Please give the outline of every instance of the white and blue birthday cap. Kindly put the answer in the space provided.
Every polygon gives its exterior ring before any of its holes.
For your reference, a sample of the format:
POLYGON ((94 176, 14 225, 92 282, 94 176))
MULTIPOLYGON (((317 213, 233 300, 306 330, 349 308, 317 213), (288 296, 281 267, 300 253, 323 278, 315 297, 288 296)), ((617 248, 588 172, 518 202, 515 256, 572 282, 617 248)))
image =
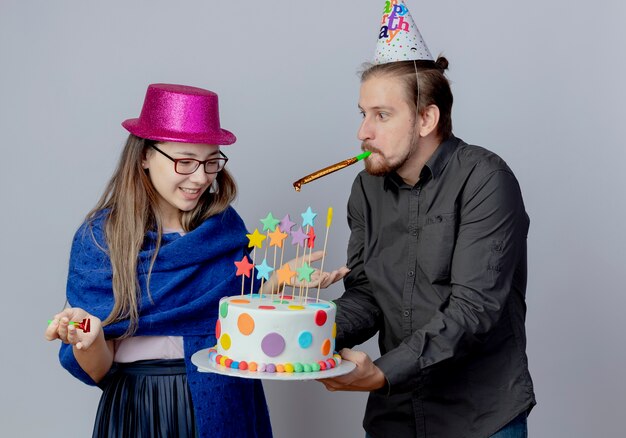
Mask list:
POLYGON ((373 64, 383 64, 397 61, 416 60, 423 60, 434 61, 434 60, 419 31, 413 20, 411 15, 403 0, 386 0, 383 12, 376 51, 373 64))

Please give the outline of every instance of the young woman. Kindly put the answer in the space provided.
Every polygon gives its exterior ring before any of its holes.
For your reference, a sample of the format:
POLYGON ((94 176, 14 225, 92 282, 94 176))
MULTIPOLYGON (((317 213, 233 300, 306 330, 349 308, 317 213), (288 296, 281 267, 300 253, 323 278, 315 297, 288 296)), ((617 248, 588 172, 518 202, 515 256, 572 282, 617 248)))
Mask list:
MULTIPOLYGON (((217 95, 211 91, 182 85, 155 84, 149 85, 140 118, 127 120, 122 124, 130 133, 117 168, 102 197, 75 235, 71 251, 67 291, 69 307, 56 315, 46 331, 47 340, 60 339, 63 343, 59 354, 62 365, 77 378, 103 389, 93 433, 94 437, 185 437, 200 436, 271 437, 270 421, 260 381, 198 372, 189 359, 194 352, 213 345, 219 298, 240 290, 242 281, 234 276, 233 262, 242 258, 247 246, 246 229, 242 220, 230 205, 236 194, 235 182, 224 166, 228 159, 219 146, 235 143, 236 137, 220 126, 217 95), (90 331, 84 333, 68 322, 90 318, 90 331)), ((344 275, 337 271, 323 278, 325 287, 344 275)), ((322 256, 314 253, 312 260, 322 256)))

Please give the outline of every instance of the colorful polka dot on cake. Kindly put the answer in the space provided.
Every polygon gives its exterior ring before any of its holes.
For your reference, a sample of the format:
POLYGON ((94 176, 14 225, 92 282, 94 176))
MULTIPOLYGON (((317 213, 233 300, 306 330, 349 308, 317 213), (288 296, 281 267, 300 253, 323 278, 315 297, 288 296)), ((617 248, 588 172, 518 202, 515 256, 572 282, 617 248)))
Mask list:
POLYGON ((245 335, 250 335, 254 330, 254 319, 250 315, 246 313, 242 313, 239 317, 237 323, 240 332, 245 335))
POLYGON ((320 310, 315 313, 315 323, 319 326, 323 326, 325 323, 327 319, 327 315, 325 311, 324 310, 320 310))
POLYGON ((229 302, 227 301, 222 301, 220 304, 219 308, 220 310, 220 315, 222 318, 226 318, 228 314, 228 310, 229 302))
POLYGON ((285 346, 285 342, 283 337, 277 333, 270 333, 264 337, 261 343, 261 349, 266 355, 271 357, 275 357, 281 354, 284 350, 285 346))
POLYGON ((308 304, 309 307, 314 308, 326 309, 331 307, 330 305, 322 303, 312 303, 308 304))
POLYGON ((225 333, 221 336, 220 341, 220 343, 223 349, 225 350, 229 350, 231 346, 231 341, 230 336, 226 333, 225 333))
POLYGON ((305 348, 305 349, 310 347, 312 343, 312 335, 309 331, 305 331, 299 334, 298 340, 300 347, 305 348))
POLYGON ((331 351, 331 342, 329 339, 325 339, 322 345, 321 350, 322 355, 327 356, 331 351))
POLYGON ((215 333, 216 339, 219 339, 221 335, 221 323, 219 319, 218 319, 216 323, 215 333))

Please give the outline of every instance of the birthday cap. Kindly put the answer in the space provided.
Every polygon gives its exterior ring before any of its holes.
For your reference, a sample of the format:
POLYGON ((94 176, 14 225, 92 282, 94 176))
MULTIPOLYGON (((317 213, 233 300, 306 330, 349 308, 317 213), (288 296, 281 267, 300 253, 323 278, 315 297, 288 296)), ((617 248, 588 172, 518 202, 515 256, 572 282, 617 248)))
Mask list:
POLYGON ((432 56, 410 14, 408 9, 402 0, 386 0, 381 23, 376 51, 374 59, 374 64, 383 64, 396 61, 417 60, 422 60, 435 61, 432 56))

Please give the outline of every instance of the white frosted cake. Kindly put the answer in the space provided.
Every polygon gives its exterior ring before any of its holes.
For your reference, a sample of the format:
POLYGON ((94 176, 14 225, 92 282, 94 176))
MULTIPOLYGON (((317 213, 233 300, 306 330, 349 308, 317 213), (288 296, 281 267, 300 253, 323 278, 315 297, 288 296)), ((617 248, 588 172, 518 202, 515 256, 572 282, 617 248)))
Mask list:
POLYGON ((267 295, 249 294, 221 298, 219 308, 219 318, 216 324, 216 347, 209 350, 209 358, 216 363, 230 368, 255 372, 315 372, 334 368, 342 362, 339 354, 334 354, 336 331, 335 317, 337 308, 333 302, 299 297, 284 296, 282 301, 278 295, 267 295))

